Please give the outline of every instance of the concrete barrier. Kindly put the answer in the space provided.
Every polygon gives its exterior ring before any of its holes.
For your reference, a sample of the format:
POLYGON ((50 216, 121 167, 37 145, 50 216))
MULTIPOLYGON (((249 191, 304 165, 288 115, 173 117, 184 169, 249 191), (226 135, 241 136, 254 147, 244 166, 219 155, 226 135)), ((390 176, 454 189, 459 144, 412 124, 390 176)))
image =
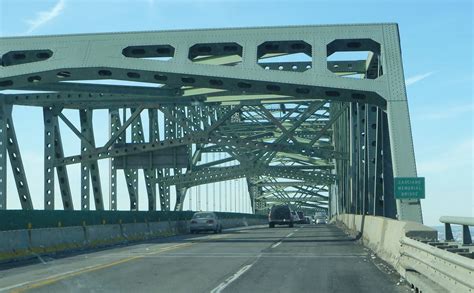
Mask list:
POLYGON ((13 230, 11 231, 6 231, 0 232, 0 261, 8 260, 14 258, 18 258, 23 257, 29 254, 29 235, 27 230, 13 230))
POLYGON ((130 241, 144 240, 145 239, 149 238, 150 234, 150 229, 149 231, 148 223, 129 223, 125 224, 122 224, 122 236, 126 239, 130 241))
POLYGON ((398 272, 403 277, 419 291, 428 292, 474 292, 474 280, 471 275, 474 270, 474 260, 448 252, 424 243, 428 241, 437 241, 437 231, 431 228, 415 222, 401 221, 380 217, 345 214, 335 216, 332 221, 343 225, 351 232, 358 235, 365 246, 369 247, 381 258, 393 266, 398 272))
MULTIPOLYGON (((162 222, 136 223, 112 224, 50 228, 32 229, 5 231, 0 231, 0 262, 36 256, 40 254, 54 253, 63 251, 81 249, 100 247, 129 242, 189 233, 189 221, 164 221, 162 222)), ((244 218, 239 218, 235 219, 222 219, 223 229, 246 226, 253 224, 261 224, 266 221, 259 219, 252 219, 252 221, 248 221, 244 218)))
POLYGON ((176 221, 178 222, 174 222, 171 226, 173 227, 175 233, 178 234, 184 234, 189 233, 189 221, 176 221))
POLYGON ((53 228, 37 229, 33 229, 29 231, 30 235, 30 250, 34 253, 44 253, 61 251, 68 250, 77 249, 85 245, 85 232, 83 227, 63 227, 61 228, 53 228))
POLYGON ((149 223, 148 222, 149 226, 151 237, 160 237, 173 235, 173 232, 171 228, 170 222, 166 222, 152 222, 149 223))
POLYGON ((371 249, 384 260, 393 265, 399 271, 404 272, 404 268, 400 266, 399 262, 400 256, 401 242, 404 237, 408 237, 419 240, 437 241, 437 231, 434 229, 415 222, 401 221, 388 218, 372 216, 366 216, 350 214, 343 214, 336 216, 333 220, 342 224, 355 234, 359 234, 362 240, 363 244, 371 249))
POLYGON ((85 238, 87 245, 92 247, 99 246, 114 244, 122 242, 126 240, 123 235, 121 225, 117 224, 111 224, 107 225, 101 225, 85 226, 85 238))
MULTIPOLYGON (((225 219, 221 220, 221 222, 223 229, 226 229, 238 227, 243 227, 247 226, 252 225, 246 218, 238 218, 236 219, 225 219)), ((266 224, 267 222, 266 220, 262 221, 263 220, 255 220, 255 224, 253 225, 256 225, 264 223, 266 224)))

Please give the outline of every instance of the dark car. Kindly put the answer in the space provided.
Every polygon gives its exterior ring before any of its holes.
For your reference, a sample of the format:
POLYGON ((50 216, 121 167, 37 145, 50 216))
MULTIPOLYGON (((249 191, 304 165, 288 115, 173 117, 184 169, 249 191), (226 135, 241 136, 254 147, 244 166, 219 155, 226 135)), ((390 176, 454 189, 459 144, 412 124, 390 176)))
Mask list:
POLYGON ((306 223, 304 213, 301 211, 297 211, 297 213, 299 217, 300 220, 297 222, 300 224, 304 224, 306 223))
POLYGON ((289 227, 293 227, 294 223, 291 211, 288 205, 277 205, 272 207, 270 212, 269 215, 269 227, 274 229, 275 225, 289 225, 289 227))

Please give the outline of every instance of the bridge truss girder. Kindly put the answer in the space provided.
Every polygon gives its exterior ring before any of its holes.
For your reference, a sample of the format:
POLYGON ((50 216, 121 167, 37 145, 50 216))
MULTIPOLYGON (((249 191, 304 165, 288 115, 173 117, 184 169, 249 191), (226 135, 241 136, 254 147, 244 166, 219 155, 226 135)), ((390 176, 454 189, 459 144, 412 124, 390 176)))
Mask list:
MULTIPOLYGON (((14 178, 23 208, 32 209, 26 177, 9 110, 14 105, 43 107, 45 136, 44 147, 44 195, 45 209, 54 209, 55 168, 59 179, 63 208, 73 210, 67 166, 73 164, 82 164, 81 209, 89 209, 89 180, 92 180, 95 209, 104 209, 98 160, 110 159, 110 210, 117 209, 117 172, 113 159, 121 156, 126 161, 133 156, 151 156, 152 152, 183 146, 187 148, 188 165, 143 165, 149 209, 157 209, 157 194, 162 210, 171 210, 171 185, 176 187, 176 210, 180 210, 189 187, 212 182, 245 177, 254 210, 268 210, 270 201, 293 202, 301 208, 313 206, 318 209, 329 209, 331 213, 352 213, 381 215, 422 222, 420 202, 415 200, 394 200, 393 195, 393 177, 417 177, 403 73, 397 24, 373 24, 364 25, 316 26, 182 31, 2 38, 0 45, 1 61, 0 90, 28 90, 27 94, 0 94, 0 209, 6 209, 6 183, 7 149, 16 172, 14 178), (92 116, 95 109, 109 109, 111 125, 110 139, 102 146, 95 146, 92 116), (66 124, 81 141, 81 154, 64 157, 58 118, 66 124), (327 60, 334 52, 369 51, 366 60, 327 60), (85 80, 111 80, 154 83, 153 87, 111 84, 79 83, 85 80), (62 113, 63 109, 78 110, 81 117, 80 130, 62 113), (202 156, 209 152, 225 153, 228 159, 218 162, 203 161, 202 156), (310 58, 306 61, 272 61, 274 56, 289 56, 304 54, 310 58), (141 113, 148 109, 150 137, 145 139, 141 113), (345 78, 355 74, 362 78, 345 78), (272 192, 272 197, 262 196, 272 192), (234 165, 223 167, 222 163, 234 165)), ((125 168, 131 210, 138 209, 138 169, 125 168)))

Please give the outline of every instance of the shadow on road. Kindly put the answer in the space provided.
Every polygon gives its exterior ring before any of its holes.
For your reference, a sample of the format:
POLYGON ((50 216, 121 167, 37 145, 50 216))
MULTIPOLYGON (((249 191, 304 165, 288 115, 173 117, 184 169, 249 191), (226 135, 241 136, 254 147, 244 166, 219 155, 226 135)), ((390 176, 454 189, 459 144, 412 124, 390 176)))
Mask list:
POLYGON ((45 264, 55 260, 60 259, 115 249, 128 247, 133 248, 145 244, 169 244, 201 242, 212 243, 273 243, 279 241, 287 243, 344 243, 357 241, 359 237, 352 237, 343 232, 340 228, 332 225, 298 225, 292 228, 280 226, 271 229, 267 228, 259 228, 224 232, 225 238, 212 238, 213 233, 188 234, 172 236, 133 242, 124 241, 123 243, 95 248, 90 248, 66 251, 58 253, 44 254, 40 256, 32 254, 29 258, 4 263, 0 263, 0 271, 18 267, 28 266, 41 263, 45 264), (290 238, 286 237, 286 233, 270 236, 268 235, 287 230, 288 234, 293 232, 297 229, 303 232, 290 238), (306 233, 312 233, 308 236, 306 233))

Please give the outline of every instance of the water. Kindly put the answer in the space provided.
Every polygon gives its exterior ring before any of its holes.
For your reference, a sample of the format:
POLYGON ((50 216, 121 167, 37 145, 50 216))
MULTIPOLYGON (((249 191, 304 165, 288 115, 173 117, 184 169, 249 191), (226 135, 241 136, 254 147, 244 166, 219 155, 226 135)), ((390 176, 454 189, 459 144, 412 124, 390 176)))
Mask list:
MULTIPOLYGON (((458 225, 451 225, 452 232, 453 234, 453 238, 454 238, 456 242, 462 242, 462 226, 458 225)), ((436 229, 438 232, 438 240, 440 241, 444 241, 445 239, 445 229, 444 225, 442 226, 432 226, 432 228, 436 229)), ((470 227, 471 238, 474 234, 474 227, 470 227)))

